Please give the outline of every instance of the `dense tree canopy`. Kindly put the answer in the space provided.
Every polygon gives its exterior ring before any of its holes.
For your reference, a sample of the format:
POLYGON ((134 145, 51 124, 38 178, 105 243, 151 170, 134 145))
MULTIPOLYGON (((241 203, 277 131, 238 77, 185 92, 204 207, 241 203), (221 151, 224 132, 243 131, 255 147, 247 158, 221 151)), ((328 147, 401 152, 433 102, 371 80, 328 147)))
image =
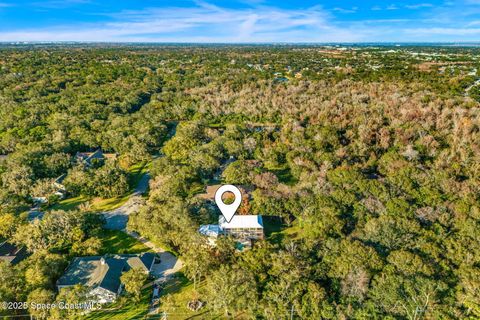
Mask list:
MULTIPOLYGON (((219 316, 242 314, 251 318, 282 319, 294 314, 301 319, 393 318, 404 319, 451 319, 480 317, 480 112, 477 91, 464 92, 477 78, 470 70, 480 70, 477 48, 371 48, 355 47, 344 50, 320 47, 207 47, 46 47, 34 48, 3 48, 0 63, 0 153, 8 156, 0 162, 0 237, 13 238, 34 253, 28 266, 13 267, 0 263, 0 300, 49 299, 58 273, 72 254, 93 254, 98 246, 95 231, 102 223, 86 212, 50 212, 41 222, 27 223, 21 213, 38 190, 48 190, 52 180, 67 172, 65 183, 72 194, 108 197, 122 195, 128 188, 125 171, 129 165, 152 159, 150 190, 146 204, 130 216, 129 228, 178 252, 185 262, 185 274, 195 283, 195 290, 219 316), (197 231, 199 224, 215 223, 219 213, 206 199, 197 196, 207 185, 221 182, 239 184, 252 188, 248 207, 252 212, 282 223, 281 231, 257 242, 251 250, 238 253, 230 239, 221 240, 212 248, 197 231), (118 154, 118 160, 93 169, 79 168, 73 159, 76 153, 98 149, 118 154), (196 286, 199 281, 206 281, 203 290, 196 286), (287 80, 279 82, 278 71, 287 80)), ((61 292, 63 298, 75 299, 69 292, 61 292)))

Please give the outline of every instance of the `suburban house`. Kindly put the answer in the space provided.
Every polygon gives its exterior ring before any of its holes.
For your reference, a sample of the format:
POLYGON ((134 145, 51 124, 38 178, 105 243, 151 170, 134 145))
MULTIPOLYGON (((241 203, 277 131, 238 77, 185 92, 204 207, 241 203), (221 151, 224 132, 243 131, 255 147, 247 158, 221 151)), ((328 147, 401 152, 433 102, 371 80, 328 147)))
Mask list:
POLYGON ((66 197, 67 191, 65 186, 63 183, 64 179, 66 178, 67 174, 65 173, 56 178, 52 183, 52 187, 54 190, 53 194, 47 195, 32 196, 32 201, 37 205, 48 203, 49 199, 48 200, 49 196, 54 195, 58 196, 60 199, 64 199, 66 197))
POLYGON ((77 152, 75 159, 80 163, 84 164, 87 168, 92 166, 96 164, 101 164, 107 159, 114 159, 116 158, 116 154, 111 154, 113 153, 108 154, 104 153, 101 149, 97 149, 96 151, 92 152, 77 152))
POLYGON ((264 230, 262 216, 258 215, 235 215, 228 223, 222 214, 219 218, 219 227, 224 235, 228 235, 240 241, 247 241, 263 239, 264 237, 264 230))
POLYGON ((54 195, 56 195, 60 197, 61 199, 65 198, 66 194, 66 188, 63 182, 68 174, 62 174, 62 175, 55 179, 53 183, 53 185, 56 190, 54 193, 54 195))
POLYGON ((146 273, 150 273, 154 264, 156 259, 155 254, 150 253, 115 255, 100 256, 78 257, 73 260, 66 270, 64 274, 57 282, 57 286, 58 290, 80 284, 90 289, 88 296, 101 303, 107 303, 114 302, 121 293, 123 289, 120 278, 123 273, 131 269, 141 269, 146 273))
POLYGON ((25 247, 18 247, 6 241, 1 242, 0 240, 0 261, 5 261, 13 265, 17 264, 18 263, 25 259, 28 255, 27 251, 25 247))
POLYGON ((215 245, 216 240, 220 235, 231 236, 237 241, 247 246, 251 245, 252 241, 259 240, 264 238, 264 229, 262 216, 258 215, 235 215, 228 223, 223 216, 219 216, 219 225, 202 225, 198 230, 200 234, 207 236, 211 245, 215 245))

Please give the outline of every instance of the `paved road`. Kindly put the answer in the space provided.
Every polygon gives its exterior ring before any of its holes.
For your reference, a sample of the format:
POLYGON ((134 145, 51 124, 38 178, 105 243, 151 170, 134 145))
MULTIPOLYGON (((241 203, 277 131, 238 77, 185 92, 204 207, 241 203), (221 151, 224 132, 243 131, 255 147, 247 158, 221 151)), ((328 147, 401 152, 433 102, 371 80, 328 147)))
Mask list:
POLYGON ((173 255, 162 248, 157 246, 151 242, 134 232, 128 231, 126 228, 129 214, 138 210, 144 202, 144 200, 141 195, 147 191, 150 176, 147 172, 140 180, 134 192, 126 203, 117 209, 103 213, 106 219, 106 229, 120 230, 137 239, 159 255, 161 263, 154 266, 153 274, 157 279, 159 281, 164 281, 171 275, 180 270, 182 266, 182 262, 173 255))
POLYGON ((125 204, 118 208, 111 211, 105 212, 103 214, 106 220, 106 225, 104 226, 108 229, 117 230, 123 230, 127 227, 128 217, 132 212, 136 212, 144 202, 142 196, 148 188, 150 177, 151 176, 147 173, 143 175, 133 193, 125 204))
POLYGON ((37 207, 33 207, 29 210, 27 220, 31 222, 37 219, 42 220, 45 213, 39 208, 37 207))

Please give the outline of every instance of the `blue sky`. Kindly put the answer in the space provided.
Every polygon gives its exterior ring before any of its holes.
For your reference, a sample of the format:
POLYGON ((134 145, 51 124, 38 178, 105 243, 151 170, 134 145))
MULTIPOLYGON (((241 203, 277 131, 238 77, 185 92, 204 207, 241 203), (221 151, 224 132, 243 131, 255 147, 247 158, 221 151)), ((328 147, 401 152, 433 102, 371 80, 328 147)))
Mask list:
POLYGON ((285 1, 253 0, 222 1, 208 0, 195 1, 185 0, 50 0, 44 1, 0 0, 0 41, 100 41, 123 42, 135 41, 160 42, 347 42, 457 42, 480 41, 480 0, 440 1, 419 0, 403 1, 348 1, 317 1, 307 0, 285 1))

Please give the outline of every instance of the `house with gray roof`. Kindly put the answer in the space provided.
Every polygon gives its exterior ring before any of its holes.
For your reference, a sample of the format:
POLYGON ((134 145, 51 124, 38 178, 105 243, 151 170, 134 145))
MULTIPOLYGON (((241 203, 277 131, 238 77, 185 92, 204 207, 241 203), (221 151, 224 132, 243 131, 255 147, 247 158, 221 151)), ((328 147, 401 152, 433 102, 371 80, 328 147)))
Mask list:
POLYGON ((155 262, 155 254, 151 253, 144 253, 140 254, 111 255, 101 256, 78 257, 73 260, 66 270, 64 274, 57 282, 57 288, 59 290, 80 284, 90 289, 88 296, 100 303, 107 303, 114 302, 121 293, 123 288, 120 278, 123 273, 132 269, 141 269, 146 273, 150 273, 155 262))
POLYGON ((0 261, 4 261, 14 265, 20 262, 25 259, 28 255, 28 253, 25 247, 21 246, 17 246, 9 242, 0 240, 0 261))
POLYGON ((91 167, 98 164, 103 164, 106 159, 116 159, 117 155, 113 153, 105 153, 100 149, 95 150, 97 151, 91 152, 77 152, 76 156, 75 157, 78 162, 81 163, 87 168, 91 167))

